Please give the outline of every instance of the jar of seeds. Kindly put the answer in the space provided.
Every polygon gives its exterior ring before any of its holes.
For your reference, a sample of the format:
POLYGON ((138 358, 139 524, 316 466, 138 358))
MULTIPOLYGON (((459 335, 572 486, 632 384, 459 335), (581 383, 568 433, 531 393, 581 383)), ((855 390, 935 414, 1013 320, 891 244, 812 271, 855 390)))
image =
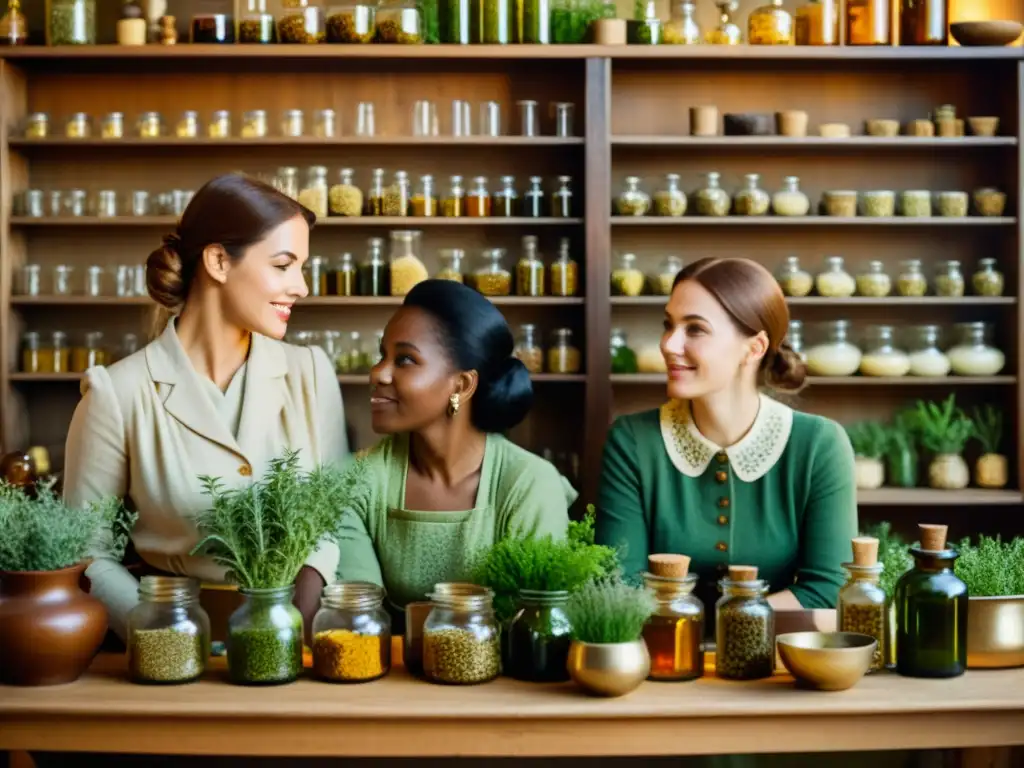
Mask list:
POLYGON ((363 211, 363 193, 353 182, 354 172, 352 168, 342 168, 339 173, 339 180, 337 184, 331 186, 328 193, 329 213, 336 216, 359 217, 363 211))
POLYGON ((500 186, 493 196, 492 215, 498 217, 515 217, 518 213, 520 209, 520 204, 518 194, 515 188, 515 180, 513 176, 500 176, 500 186))
POLYGON ((489 589, 467 584, 457 589, 436 589, 430 596, 432 608, 423 626, 423 672, 427 679, 438 683, 465 685, 487 682, 497 677, 500 672, 500 632, 492 606, 493 592, 489 589))
POLYGON ((708 172, 706 176, 706 186, 702 189, 698 190, 694 195, 696 214, 704 216, 724 217, 728 215, 731 207, 731 198, 720 186, 720 172, 708 172))
POLYGON ((332 109, 319 109, 314 112, 313 131, 313 136, 317 138, 335 138, 337 131, 336 122, 336 112, 332 109))
POLYGON ((625 187, 615 201, 615 211, 618 216, 644 216, 650 211, 652 203, 650 196, 640 188, 640 178, 636 176, 625 177, 625 187))
POLYGON ((305 123, 303 111, 298 109, 290 109, 284 111, 282 115, 280 129, 282 136, 288 138, 299 138, 303 136, 305 131, 305 123))
POLYGON ((81 139, 90 138, 92 134, 92 121, 88 114, 83 112, 78 112, 71 115, 65 123, 65 137, 71 139, 81 139))
POLYGON ((409 215, 409 203, 411 195, 409 179, 406 171, 396 171, 393 183, 385 188, 382 203, 382 215, 392 217, 404 217, 409 215))
POLYGON ((581 366, 581 357, 579 349, 573 343, 573 331, 568 328, 558 328, 552 332, 552 343, 547 352, 547 368, 549 373, 566 375, 579 373, 581 366))
POLYGON ((350 297, 357 295, 357 271, 352 253, 345 252, 337 261, 332 276, 331 295, 350 297))
POLYGON ((441 266, 434 278, 464 283, 463 270, 463 263, 465 259, 465 253, 464 249, 458 248, 440 249, 438 252, 438 259, 441 266))
POLYGON ((268 121, 266 111, 261 109, 244 111, 241 132, 241 138, 250 139, 265 138, 268 134, 268 121))
POLYGON ((217 110, 212 113, 210 120, 207 126, 207 137, 214 139, 226 139, 231 137, 231 113, 226 110, 217 110))
POLYGON ((872 190, 861 193, 860 198, 862 208, 861 215, 868 217, 892 217, 895 213, 895 193, 890 190, 872 190))
POLYGON ((625 253, 619 259, 619 263, 611 272, 611 292, 613 296, 635 297, 641 295, 646 281, 643 273, 636 265, 636 256, 632 253, 625 253))
POLYGON ((175 136, 178 138, 197 138, 199 131, 199 117, 196 111, 189 110, 182 113, 175 127, 175 136))
POLYGON ((138 119, 136 128, 139 138, 146 139, 158 139, 162 137, 164 133, 164 129, 163 118, 159 112, 150 111, 142 113, 138 119))
POLYGON ((282 10, 277 23, 278 32, 281 43, 302 44, 314 44, 324 42, 326 34, 323 8, 312 0, 282 0, 282 10))
POLYGON ((550 283, 550 292, 552 296, 561 297, 571 297, 576 295, 578 286, 578 265, 571 255, 569 238, 561 238, 558 256, 549 269, 550 283))
POLYGON ((842 565, 847 572, 847 581, 839 592, 837 622, 839 631, 869 635, 876 639, 877 643, 868 672, 878 671, 884 668, 887 602, 886 594, 879 583, 884 566, 877 562, 879 540, 871 537, 853 538, 853 562, 842 565))
POLYGON ((965 280, 960 267, 960 262, 955 259, 938 263, 935 279, 936 296, 947 297, 963 297, 965 292, 965 280))
POLYGON ((857 287, 855 279, 845 270, 843 257, 835 256, 826 257, 826 269, 815 277, 815 286, 819 294, 824 297, 837 298, 843 298, 851 296, 855 293, 857 287))
POLYGON ((516 266, 516 295, 527 297, 542 297, 545 293, 545 267, 538 249, 537 236, 523 236, 521 257, 516 266))
POLYGON ((426 174, 421 176, 419 185, 410 198, 410 214, 415 217, 438 217, 438 200, 433 175, 426 174))
POLYGON ((386 675, 391 669, 391 618, 383 606, 384 590, 376 584, 357 581, 344 581, 328 585, 324 588, 320 608, 313 621, 313 670, 318 677, 329 682, 365 682, 378 679, 386 675))
POLYGON ((983 258, 978 260, 978 266, 972 277, 972 285, 975 295, 990 297, 1002 296, 1004 288, 1004 276, 997 268, 997 261, 993 258, 983 258))
POLYGON ((786 259, 777 276, 777 280, 785 296, 793 297, 803 297, 809 295, 814 286, 814 280, 810 273, 802 269, 798 256, 791 256, 786 259))
POLYGON ((809 212, 810 204, 808 196, 799 189, 799 177, 793 176, 786 176, 783 181, 783 188, 772 195, 771 209, 776 215, 796 217, 803 216, 809 212))
POLYGON ((900 204, 899 211, 901 216, 908 217, 930 217, 932 212, 931 199, 931 192, 927 190, 908 190, 900 193, 900 204))
POLYGON ((652 276, 649 281, 652 293, 655 295, 667 296, 671 294, 676 277, 683 267, 682 261, 679 257, 673 256, 668 256, 662 262, 656 274, 652 276))
POLYGON ((536 325, 527 323, 520 326, 519 332, 513 352, 513 356, 520 360, 531 374, 538 374, 543 372, 544 363, 543 352, 537 338, 536 325))
POLYGON ((917 259, 903 261, 897 280, 897 291, 900 296, 907 297, 921 297, 927 294, 928 286, 927 278, 923 275, 921 261, 917 259))
POLYGON ((328 200, 329 192, 327 178, 327 168, 323 166, 310 166, 307 171, 306 182, 300 190, 297 199, 300 204, 308 208, 319 218, 326 217, 328 213, 328 200))
POLYGON ((665 187, 656 191, 653 197, 654 214, 658 216, 673 217, 682 217, 687 211, 687 199, 685 193, 679 188, 680 174, 670 173, 665 176, 665 187))
POLYGON ((963 191, 943 191, 938 193, 937 198, 937 202, 938 214, 943 217, 952 217, 957 218, 966 217, 968 214, 969 197, 967 192, 963 191))
POLYGON ((120 112, 111 112, 104 116, 101 121, 100 132, 101 139, 122 139, 124 136, 124 115, 120 112))
POLYGON ((473 273, 473 287, 482 294, 486 296, 510 296, 512 287, 512 277, 510 273, 503 265, 505 254, 505 248, 484 249, 482 256, 483 264, 473 273))
POLYGON ((328 42, 350 44, 365 44, 372 43, 376 30, 375 26, 376 4, 352 2, 347 4, 329 7, 327 18, 327 36, 328 42))
POLYGON ((760 216, 767 214, 771 205, 771 196, 759 186, 760 175, 755 173, 745 174, 745 187, 735 194, 733 200, 734 211, 737 215, 760 216))
POLYGON ((775 619, 773 609, 764 597, 768 590, 767 582, 758 578, 757 567, 729 565, 728 576, 720 581, 722 596, 716 603, 716 643, 717 647, 716 672, 719 678, 735 680, 753 680, 769 677, 774 673, 775 659, 775 619))
POLYGON ((385 188, 384 181, 385 169, 378 168, 373 170, 371 182, 365 198, 365 211, 367 215, 374 216, 383 216, 383 211, 384 189, 385 188))
POLYGON ((25 139, 44 139, 49 137, 50 129, 50 119, 48 113, 39 112, 30 114, 26 119, 23 133, 25 139))
POLYGON ((244 603, 228 618, 227 651, 229 677, 232 683, 244 685, 268 685, 289 683, 298 678, 302 670, 303 625, 302 616, 292 603, 294 595, 294 585, 274 588, 240 588, 244 603))
POLYGON ((878 298, 888 296, 892 288, 892 280, 885 271, 883 261, 873 260, 868 262, 867 269, 856 276, 857 293, 861 296, 878 298))
POLYGON ((208 616, 199 603, 199 584, 195 579, 164 576, 143 576, 139 586, 139 602, 130 612, 127 619, 127 652, 129 675, 132 682, 147 684, 179 684, 193 681, 203 676, 210 653, 210 622, 208 616))
POLYGON ((445 217, 462 217, 467 215, 466 208, 465 190, 463 186, 463 177, 458 175, 452 175, 449 181, 449 188, 446 194, 442 199, 441 208, 441 215, 445 217))

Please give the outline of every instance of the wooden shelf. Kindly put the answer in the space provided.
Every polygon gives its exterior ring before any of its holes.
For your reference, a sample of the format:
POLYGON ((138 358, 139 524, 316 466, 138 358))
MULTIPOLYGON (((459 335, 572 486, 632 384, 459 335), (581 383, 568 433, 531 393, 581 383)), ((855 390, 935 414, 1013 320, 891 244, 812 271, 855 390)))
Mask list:
MULTIPOLYGON (((396 227, 409 228, 432 227, 510 227, 579 225, 583 220, 579 218, 490 217, 486 218, 464 217, 456 218, 434 217, 386 217, 362 216, 358 217, 331 217, 318 219, 315 227, 396 227)), ((13 226, 41 228, 50 227, 139 227, 176 226, 178 217, 170 216, 67 217, 34 217, 12 216, 10 221, 13 226)))
MULTIPOLYGON (((1014 306, 1019 302, 1016 296, 986 297, 982 296, 944 297, 933 296, 915 297, 890 296, 881 298, 856 296, 844 298, 832 298, 816 296, 786 298, 787 304, 797 307, 887 307, 891 306, 908 307, 928 307, 991 306, 1014 306)), ((612 306, 652 306, 663 307, 668 300, 668 296, 652 296, 624 297, 617 296, 609 298, 612 306)))
MULTIPOLYGON (((12 296, 11 304, 15 306, 149 306, 154 302, 147 296, 120 297, 110 296, 95 297, 83 296, 12 296)), ((302 307, 397 307, 404 301, 404 297, 355 297, 323 296, 300 299, 297 306, 302 307)), ((497 306, 538 307, 545 306, 582 306, 586 300, 581 297, 528 297, 510 296, 508 297, 487 297, 497 306)))
POLYGON ((857 490, 858 504, 864 506, 959 506, 1015 505, 1024 502, 1024 495, 1021 491, 1001 489, 997 490, 971 488, 960 490, 941 490, 926 488, 882 488, 875 490, 857 490))
POLYGON ((738 149, 747 148, 757 149, 784 148, 830 151, 848 149, 920 149, 953 148, 1012 147, 1018 146, 1017 136, 976 137, 885 137, 855 136, 847 138, 830 138, 818 136, 796 137, 774 136, 724 136, 704 137, 682 136, 654 136, 638 135, 612 137, 612 146, 661 148, 665 147, 738 149))
POLYGON ((655 217, 611 216, 611 225, 617 226, 681 227, 694 226, 709 226, 728 227, 732 226, 827 227, 846 227, 850 226, 865 227, 932 227, 971 226, 984 227, 1013 225, 1017 223, 1016 217, 985 217, 979 216, 957 217, 860 217, 836 217, 815 215, 800 217, 770 216, 731 216, 720 217, 685 216, 681 217, 655 217))
MULTIPOLYGON (((971 377, 963 376, 929 377, 873 377, 865 376, 831 377, 809 376, 808 386, 899 386, 906 387, 1007 385, 1014 385, 1018 377, 1010 375, 971 377)), ((667 375, 658 373, 644 374, 611 374, 610 379, 613 384, 628 385, 667 385, 667 375)))
MULTIPOLYGON (((47 383, 78 382, 83 378, 83 374, 79 373, 48 374, 35 374, 16 372, 8 374, 9 380, 13 382, 32 383, 47 383)), ((535 374, 531 376, 531 380, 537 383, 585 383, 587 378, 585 374, 564 375, 560 374, 535 374)), ((367 385, 369 381, 368 375, 338 375, 339 383, 347 385, 367 385)))
POLYGON ((62 138, 36 139, 10 138, 9 146, 23 150, 29 150, 57 148, 102 148, 106 149, 164 147, 184 148, 197 147, 212 149, 247 147, 278 147, 282 148, 312 146, 322 147, 371 146, 391 147, 396 146, 429 147, 543 147, 580 146, 584 144, 583 137, 565 137, 543 136, 534 137, 512 136, 487 137, 483 136, 462 137, 444 136, 429 137, 395 136, 391 137, 379 136, 370 137, 344 136, 332 138, 309 137, 295 138, 282 137, 213 139, 206 137, 187 139, 168 137, 157 139, 143 139, 131 137, 120 139, 74 139, 62 138))

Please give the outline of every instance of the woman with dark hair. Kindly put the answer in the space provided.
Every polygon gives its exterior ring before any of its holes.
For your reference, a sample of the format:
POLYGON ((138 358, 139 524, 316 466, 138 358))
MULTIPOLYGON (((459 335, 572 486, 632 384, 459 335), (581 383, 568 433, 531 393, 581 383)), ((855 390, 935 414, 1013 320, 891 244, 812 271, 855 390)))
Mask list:
POLYGON ((691 569, 700 575, 699 592, 709 609, 717 598, 716 583, 730 564, 754 565, 770 586, 770 601, 777 609, 834 608, 844 579, 841 564, 851 556, 851 540, 858 531, 853 451, 841 425, 823 417, 797 412, 758 390, 761 386, 788 393, 800 390, 807 375, 802 360, 785 341, 789 320, 787 305, 775 279, 763 266, 746 259, 705 257, 679 272, 666 308, 661 350, 668 367, 668 403, 655 410, 618 418, 609 433, 603 459, 596 533, 599 543, 623 547, 623 567, 629 575, 644 571, 649 553, 679 553, 692 557, 691 569))
POLYGON ((422 599, 436 583, 463 579, 474 553, 507 536, 564 536, 568 525, 568 507, 577 495, 549 462, 511 443, 500 434, 521 422, 532 404, 532 384, 526 367, 512 355, 514 339, 501 313, 482 295, 456 282, 430 279, 415 286, 386 327, 381 347, 382 360, 371 370, 371 406, 374 431, 387 435, 364 457, 375 480, 364 503, 346 513, 338 540, 341 552, 339 578, 371 581, 384 586, 394 607, 422 599))
MULTIPOLYGON (((198 476, 219 476, 228 484, 248 485, 287 450, 297 450, 303 469, 340 460, 348 454, 340 392, 333 366, 321 349, 296 347, 282 343, 294 302, 308 294, 301 268, 309 254, 309 232, 316 219, 312 212, 267 185, 236 173, 215 177, 194 195, 175 230, 146 260, 149 295, 171 317, 160 335, 143 349, 108 368, 96 367, 87 371, 66 443, 65 496, 74 507, 112 494, 123 498, 139 513, 132 540, 147 569, 223 582, 224 570, 207 558, 188 555, 199 539, 192 516, 209 505, 198 476)), ((137 601, 137 580, 118 562, 101 552, 86 571, 93 594, 107 606, 112 628, 123 637, 127 614, 137 601)), ((338 560, 337 546, 326 539, 308 560, 297 579, 295 603, 308 621, 317 610, 323 585, 333 580, 338 560)))

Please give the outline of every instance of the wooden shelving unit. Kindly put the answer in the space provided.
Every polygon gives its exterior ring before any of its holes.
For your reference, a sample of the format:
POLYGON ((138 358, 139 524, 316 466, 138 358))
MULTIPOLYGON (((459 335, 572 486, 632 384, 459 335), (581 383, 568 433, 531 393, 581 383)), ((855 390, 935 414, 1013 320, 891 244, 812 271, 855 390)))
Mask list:
MULTIPOLYGON (((438 247, 507 247, 511 266, 522 235, 537 234, 545 257, 553 257, 558 238, 570 237, 583 269, 580 296, 570 299, 495 298, 512 325, 572 326, 585 355, 579 376, 537 376, 537 406, 513 437, 532 448, 580 453, 583 499, 593 501, 599 480, 601 447, 611 417, 658 404, 663 397, 663 375, 609 376, 610 328, 627 329, 634 348, 658 342, 662 296, 608 297, 608 275, 619 252, 634 252, 647 272, 664 256, 746 255, 774 269, 790 254, 816 270, 825 255, 843 255, 853 270, 868 259, 921 259, 930 271, 939 260, 959 258, 967 271, 982 256, 996 256, 1008 282, 1004 297, 791 299, 791 313, 809 324, 842 316, 856 327, 881 322, 897 325, 983 320, 993 323, 1008 364, 1000 376, 927 379, 817 378, 796 398, 798 407, 844 420, 886 416, 915 398, 939 399, 954 391, 965 406, 991 401, 1005 408, 1013 478, 1007 491, 886 489, 860 495, 865 515, 892 515, 895 508, 930 507, 955 515, 966 508, 991 507, 990 529, 1003 530, 1022 504, 1023 457, 1018 442, 1024 376, 1019 298, 1022 294, 1021 127, 1024 122, 1024 52, 1019 48, 898 48, 503 46, 183 46, 169 47, 13 48, 0 57, 3 119, 0 131, 0 312, 6 332, 0 337, 0 443, 41 442, 58 450, 77 397, 78 374, 36 376, 14 373, 19 331, 104 329, 112 337, 143 329, 148 297, 12 296, 13 274, 22 263, 90 265, 141 262, 174 217, 42 218, 13 217, 8 202, 24 188, 194 189, 212 174, 237 168, 265 174, 280 165, 354 167, 362 185, 374 166, 437 177, 515 174, 521 188, 527 175, 572 175, 578 209, 573 219, 324 219, 313 232, 312 251, 326 256, 349 250, 359 259, 366 239, 399 228, 423 229, 428 267, 438 247), (639 218, 612 216, 610 204, 626 175, 640 175, 651 192, 665 172, 680 173, 687 192, 701 187, 701 174, 715 169, 731 191, 748 171, 762 174, 762 186, 772 192, 786 175, 796 175, 815 204, 823 189, 966 189, 994 185, 1010 193, 1006 216, 925 219, 639 218), (24 140, 13 130, 28 111, 135 114, 154 109, 169 118, 184 109, 241 111, 336 108, 344 134, 337 139, 24 140), (715 104, 721 112, 807 109, 812 122, 847 122, 857 131, 867 117, 919 118, 943 103, 955 104, 961 115, 999 115, 999 136, 950 138, 690 137, 685 116, 689 105, 715 104), (576 103, 576 137, 522 137, 409 137, 412 101, 432 98, 441 116, 453 98, 500 101, 508 115, 519 98, 576 103), (378 137, 354 137, 349 124, 356 101, 376 101, 378 137)), ((366 337, 383 324, 401 299, 308 297, 295 312, 293 327, 361 330, 366 337)), ((372 440, 364 407, 366 376, 341 376, 348 414, 362 445, 372 440)))

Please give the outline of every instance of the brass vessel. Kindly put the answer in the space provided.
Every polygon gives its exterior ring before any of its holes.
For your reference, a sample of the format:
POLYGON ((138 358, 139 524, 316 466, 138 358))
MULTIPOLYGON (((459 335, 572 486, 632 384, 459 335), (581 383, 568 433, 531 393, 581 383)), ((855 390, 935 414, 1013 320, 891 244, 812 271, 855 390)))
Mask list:
POLYGON ((870 666, 877 643, 871 636, 856 633, 840 632, 799 632, 779 635, 777 639, 777 649, 784 665, 800 686, 827 691, 837 691, 849 689, 864 676, 870 666))
POLYGON ((570 646, 567 665, 570 677, 590 694, 609 697, 622 696, 636 689, 648 676, 650 668, 650 657, 645 643, 642 639, 633 642, 600 644, 592 644, 573 641, 570 646))
POLYGON ((1024 666, 1024 595, 1005 597, 970 597, 968 611, 967 664, 969 668, 1003 668, 1024 666))

